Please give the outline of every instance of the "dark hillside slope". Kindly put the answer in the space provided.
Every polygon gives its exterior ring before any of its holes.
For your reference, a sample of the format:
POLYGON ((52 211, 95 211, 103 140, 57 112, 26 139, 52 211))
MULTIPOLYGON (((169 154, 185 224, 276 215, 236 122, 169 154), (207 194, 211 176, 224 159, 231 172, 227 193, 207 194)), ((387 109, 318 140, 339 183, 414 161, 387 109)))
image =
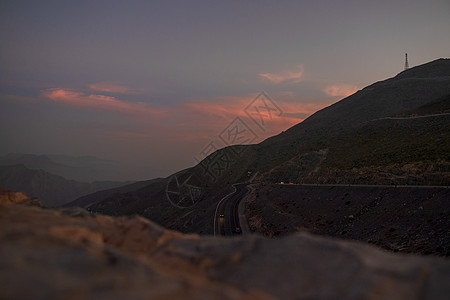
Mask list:
POLYGON ((437 99, 450 94, 450 59, 439 59, 429 63, 406 70, 394 77, 386 80, 375 83, 336 103, 317 112, 303 122, 287 130, 286 134, 295 135, 297 129, 303 127, 308 130, 319 129, 324 129, 332 131, 339 130, 349 127, 355 127, 365 122, 378 118, 396 115, 403 112, 413 110, 437 99))
MULTIPOLYGON (((405 71, 392 78, 371 85, 336 103, 317 112, 303 122, 298 124, 278 135, 270 138, 257 145, 248 146, 241 156, 236 158, 233 164, 220 180, 216 180, 217 184, 245 180, 248 171, 259 172, 261 179, 281 165, 297 160, 294 165, 301 159, 304 163, 309 164, 308 159, 311 153, 322 152, 324 157, 317 160, 317 155, 312 155, 319 164, 313 162, 311 170, 317 170, 325 159, 334 149, 343 145, 349 149, 359 147, 359 143, 354 143, 353 135, 363 135, 379 128, 381 124, 373 121, 403 115, 410 115, 416 111, 422 109, 423 113, 430 114, 440 113, 448 104, 450 92, 450 59, 439 59, 434 61, 405 71)), ((389 136, 390 126, 404 126, 406 131, 402 142, 416 139, 415 133, 408 129, 407 119, 402 121, 381 126, 386 133, 383 137, 389 141, 389 148, 376 152, 369 149, 363 155, 373 155, 373 160, 366 161, 370 163, 362 166, 370 168, 378 165, 379 158, 387 156, 396 157, 382 152, 397 149, 404 151, 406 147, 396 147, 396 134, 389 136)), ((436 133, 433 126, 429 127, 425 121, 415 129, 419 129, 422 137, 429 135, 428 141, 424 141, 417 147, 409 147, 408 152, 409 158, 401 162, 407 164, 416 163, 414 151, 427 152, 422 146, 428 148, 428 143, 434 143, 433 137, 436 133)), ((438 132, 445 147, 447 147, 449 138, 448 131, 444 128, 438 132)), ((429 160, 442 160, 449 162, 447 157, 436 157, 433 153, 429 160)), ((445 126, 449 116, 445 115, 437 122, 445 126)), ((398 160, 387 161, 383 159, 383 165, 396 164, 398 160)), ((204 168, 197 166, 197 171, 200 175, 204 168)), ((331 165, 337 165, 328 158, 327 162, 331 165)), ((361 159, 354 154, 354 162, 361 159)), ((370 135, 365 135, 364 140, 370 140, 370 135)), ((371 140, 371 144, 376 144, 378 140, 371 140)), ((428 158, 422 157, 419 163, 428 158)), ((404 157, 404 153, 397 154, 404 157)), ((205 160, 206 166, 209 161, 205 160)))
POLYGON ((448 200, 450 196, 450 188, 428 188, 373 186, 307 186, 285 185, 268 185, 261 188, 248 199, 246 210, 246 214, 253 231, 271 237, 280 237, 287 234, 300 231, 341 238, 358 240, 368 242, 393 251, 450 256, 450 241, 447 236, 450 229, 450 209, 448 205, 448 200))
POLYGON ((433 114, 450 114, 450 94, 445 96, 444 96, 434 101, 428 103, 420 107, 400 116, 421 116, 433 114))

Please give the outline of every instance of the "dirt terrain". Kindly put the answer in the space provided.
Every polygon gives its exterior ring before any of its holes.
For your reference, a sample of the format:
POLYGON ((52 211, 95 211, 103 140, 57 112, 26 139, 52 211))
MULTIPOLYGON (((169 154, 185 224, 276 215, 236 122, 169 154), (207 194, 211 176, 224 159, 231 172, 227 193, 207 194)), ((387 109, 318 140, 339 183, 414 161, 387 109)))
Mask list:
POLYGON ((418 253, 428 255, 450 256, 450 189, 440 188, 384 187, 314 186, 280 185, 274 185, 262 186, 248 198, 246 206, 246 215, 252 231, 271 237, 279 237, 295 232, 311 232, 316 234, 363 241, 395 252, 418 253))
POLYGON ((36 200, 29 199, 22 193, 1 191, 0 201, 0 299, 246 299, 276 300, 284 299, 448 299, 450 271, 450 262, 444 258, 394 254, 362 243, 322 237, 306 233, 296 234, 275 240, 256 235, 226 238, 187 235, 167 230, 142 217, 111 217, 98 214, 94 215, 81 208, 58 209, 44 209, 34 206, 36 200))

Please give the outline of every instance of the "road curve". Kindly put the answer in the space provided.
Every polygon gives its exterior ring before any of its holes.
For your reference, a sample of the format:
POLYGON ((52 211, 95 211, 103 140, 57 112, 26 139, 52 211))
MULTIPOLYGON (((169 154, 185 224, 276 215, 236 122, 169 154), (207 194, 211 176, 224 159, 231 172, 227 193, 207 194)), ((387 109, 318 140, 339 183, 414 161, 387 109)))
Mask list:
POLYGON ((248 191, 247 187, 247 183, 243 183, 239 184, 233 184, 234 191, 221 199, 217 205, 214 220, 214 235, 232 236, 241 234, 241 228, 239 220, 239 213, 238 209, 240 201, 241 201, 248 191))

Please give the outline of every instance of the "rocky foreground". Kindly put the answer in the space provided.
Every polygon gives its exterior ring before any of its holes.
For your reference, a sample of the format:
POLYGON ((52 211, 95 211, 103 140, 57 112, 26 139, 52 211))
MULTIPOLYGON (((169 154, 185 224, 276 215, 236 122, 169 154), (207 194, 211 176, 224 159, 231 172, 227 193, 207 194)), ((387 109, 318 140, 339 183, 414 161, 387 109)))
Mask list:
POLYGON ((450 261, 442 258, 394 254, 360 243, 320 237, 308 234, 297 234, 274 240, 255 235, 236 238, 220 238, 185 235, 164 229, 141 217, 116 218, 100 215, 95 216, 82 209, 43 209, 29 203, 23 194, 0 191, 0 299, 244 299, 446 299, 450 293, 450 261))

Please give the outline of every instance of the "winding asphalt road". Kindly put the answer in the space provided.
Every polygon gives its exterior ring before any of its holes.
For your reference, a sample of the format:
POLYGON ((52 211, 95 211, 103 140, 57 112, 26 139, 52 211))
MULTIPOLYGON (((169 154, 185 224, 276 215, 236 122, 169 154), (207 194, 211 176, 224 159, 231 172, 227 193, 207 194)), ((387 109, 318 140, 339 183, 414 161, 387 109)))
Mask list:
POLYGON ((214 235, 230 236, 242 234, 239 219, 239 213, 238 209, 240 201, 241 201, 248 191, 247 187, 247 183, 233 185, 234 191, 221 199, 217 205, 215 214, 214 223, 214 235))

